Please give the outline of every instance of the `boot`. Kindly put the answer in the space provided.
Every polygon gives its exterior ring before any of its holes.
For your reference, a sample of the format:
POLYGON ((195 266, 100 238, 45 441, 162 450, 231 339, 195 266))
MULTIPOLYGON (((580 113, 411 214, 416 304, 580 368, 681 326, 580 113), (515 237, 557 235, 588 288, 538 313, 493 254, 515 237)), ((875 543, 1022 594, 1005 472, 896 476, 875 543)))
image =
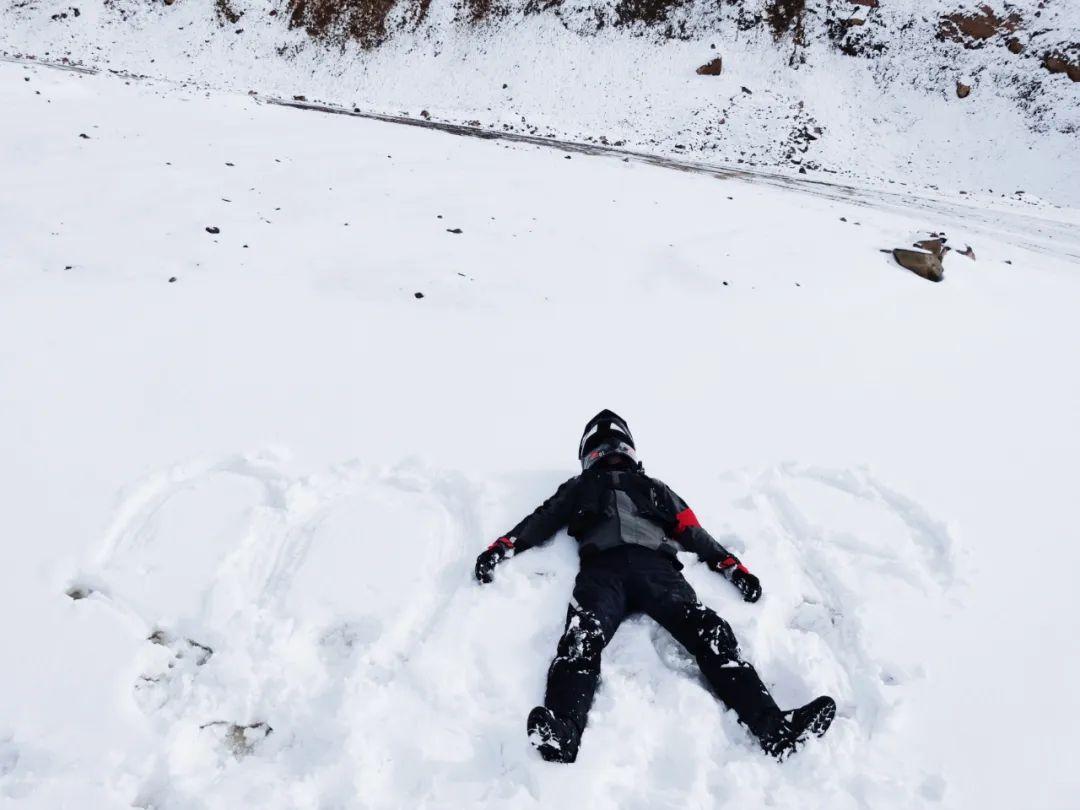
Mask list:
POLYGON ((836 707, 835 701, 831 697, 821 696, 802 707, 782 713, 780 721, 774 728, 759 736, 760 743, 765 751, 780 761, 796 751, 811 736, 821 737, 825 734, 835 717, 836 707))
POLYGON ((544 760, 551 762, 571 763, 576 760, 580 741, 581 731, 571 720, 562 719, 545 706, 537 706, 530 712, 527 722, 529 741, 538 751, 544 760))
POLYGON ((746 662, 699 659, 701 668, 716 694, 727 707, 735 712, 741 723, 747 727, 754 736, 760 739, 774 732, 782 724, 782 713, 754 668, 746 662))
POLYGON ((820 737, 826 732, 834 718, 836 709, 835 701, 827 696, 820 697, 803 707, 783 712, 779 709, 753 667, 745 662, 723 662, 707 659, 700 662, 702 669, 717 694, 738 716, 740 720, 758 740, 765 751, 782 761, 812 735, 820 737))

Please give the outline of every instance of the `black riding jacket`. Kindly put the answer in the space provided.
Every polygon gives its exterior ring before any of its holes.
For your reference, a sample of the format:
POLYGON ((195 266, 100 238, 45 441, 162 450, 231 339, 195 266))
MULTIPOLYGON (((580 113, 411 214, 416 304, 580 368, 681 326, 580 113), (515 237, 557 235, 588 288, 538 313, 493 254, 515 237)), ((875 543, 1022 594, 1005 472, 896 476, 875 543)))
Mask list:
POLYGON ((504 536, 520 552, 543 543, 565 526, 578 543, 581 557, 587 558, 598 552, 623 545, 641 545, 669 555, 673 560, 680 547, 694 553, 710 566, 720 569, 738 564, 738 560, 703 528, 692 511, 683 500, 661 481, 648 477, 640 467, 631 470, 590 469, 562 484, 554 494, 504 536))

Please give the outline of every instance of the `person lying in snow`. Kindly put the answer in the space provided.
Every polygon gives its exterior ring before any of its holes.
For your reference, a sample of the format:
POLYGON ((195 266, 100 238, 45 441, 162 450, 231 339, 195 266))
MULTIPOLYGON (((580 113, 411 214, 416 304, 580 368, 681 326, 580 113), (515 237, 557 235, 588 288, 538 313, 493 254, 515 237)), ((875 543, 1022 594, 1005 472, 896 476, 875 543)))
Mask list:
POLYGON ((696 553, 701 560, 732 583, 747 602, 757 602, 762 592, 758 578, 704 530, 687 504, 666 485, 646 475, 625 420, 605 409, 588 422, 578 449, 583 472, 562 484, 553 496, 477 557, 474 574, 480 583, 491 583, 495 567, 510 557, 541 544, 565 526, 578 543, 581 561, 563 633, 549 670, 544 705, 531 710, 527 723, 529 739, 546 761, 574 762, 600 675, 601 653, 627 615, 641 611, 655 620, 695 656, 700 669, 719 698, 732 709, 768 753, 782 760, 812 735, 824 735, 837 710, 833 699, 823 695, 800 708, 781 712, 753 667, 742 659, 731 626, 712 610, 702 605, 683 575, 676 555, 680 548, 696 553))

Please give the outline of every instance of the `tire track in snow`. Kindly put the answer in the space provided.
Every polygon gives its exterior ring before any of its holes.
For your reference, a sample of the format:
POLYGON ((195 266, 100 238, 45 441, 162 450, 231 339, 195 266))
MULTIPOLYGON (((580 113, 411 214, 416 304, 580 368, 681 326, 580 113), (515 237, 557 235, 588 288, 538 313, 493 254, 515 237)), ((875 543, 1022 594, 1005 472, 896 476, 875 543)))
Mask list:
MULTIPOLYGON (((942 195, 935 196, 922 189, 900 192, 887 191, 878 187, 863 187, 779 172, 698 161, 603 145, 490 129, 451 122, 373 112, 330 104, 254 94, 251 98, 262 103, 305 111, 346 116, 437 131, 458 136, 525 144, 579 154, 614 158, 669 169, 786 190, 869 209, 910 216, 915 211, 931 219, 932 229, 950 231, 957 224, 985 238, 1003 239, 1020 248, 1075 261, 1080 260, 1080 217, 1075 210, 1051 204, 1042 206, 1033 214, 964 202, 942 195)), ((109 75, 127 80, 180 88, 194 87, 232 95, 239 93, 206 85, 145 76, 111 68, 105 70, 69 63, 60 63, 23 56, 0 55, 0 61, 37 66, 88 75, 109 75)))

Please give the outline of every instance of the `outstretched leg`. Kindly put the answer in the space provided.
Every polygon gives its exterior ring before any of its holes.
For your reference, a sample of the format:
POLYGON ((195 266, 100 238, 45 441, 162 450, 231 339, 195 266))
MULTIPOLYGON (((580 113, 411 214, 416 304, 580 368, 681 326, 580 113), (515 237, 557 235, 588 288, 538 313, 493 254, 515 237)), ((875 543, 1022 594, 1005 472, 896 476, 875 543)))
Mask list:
POLYGON ((635 601, 640 602, 640 608, 660 624, 695 657, 702 672, 718 697, 737 714, 740 720, 758 739, 767 752, 782 759, 810 734, 823 735, 835 715, 835 703, 829 697, 821 697, 804 707, 787 712, 781 711, 752 665, 742 659, 736 638, 729 624, 712 610, 701 604, 692 588, 673 566, 644 579, 635 590, 635 601))
POLYGON ((551 761, 572 762, 576 758, 578 746, 599 680, 602 652, 627 613, 627 601, 622 574, 600 564, 589 564, 579 573, 568 612, 564 632, 558 644, 557 653, 549 668, 544 706, 535 708, 529 715, 528 726, 530 739, 544 758, 551 761))
POLYGON ((685 591, 661 595, 649 605, 646 612, 666 629, 694 656, 704 676, 718 697, 736 713, 742 723, 759 738, 769 734, 780 721, 781 712, 752 665, 741 659, 738 644, 730 625, 713 611, 699 602, 687 583, 685 591))

